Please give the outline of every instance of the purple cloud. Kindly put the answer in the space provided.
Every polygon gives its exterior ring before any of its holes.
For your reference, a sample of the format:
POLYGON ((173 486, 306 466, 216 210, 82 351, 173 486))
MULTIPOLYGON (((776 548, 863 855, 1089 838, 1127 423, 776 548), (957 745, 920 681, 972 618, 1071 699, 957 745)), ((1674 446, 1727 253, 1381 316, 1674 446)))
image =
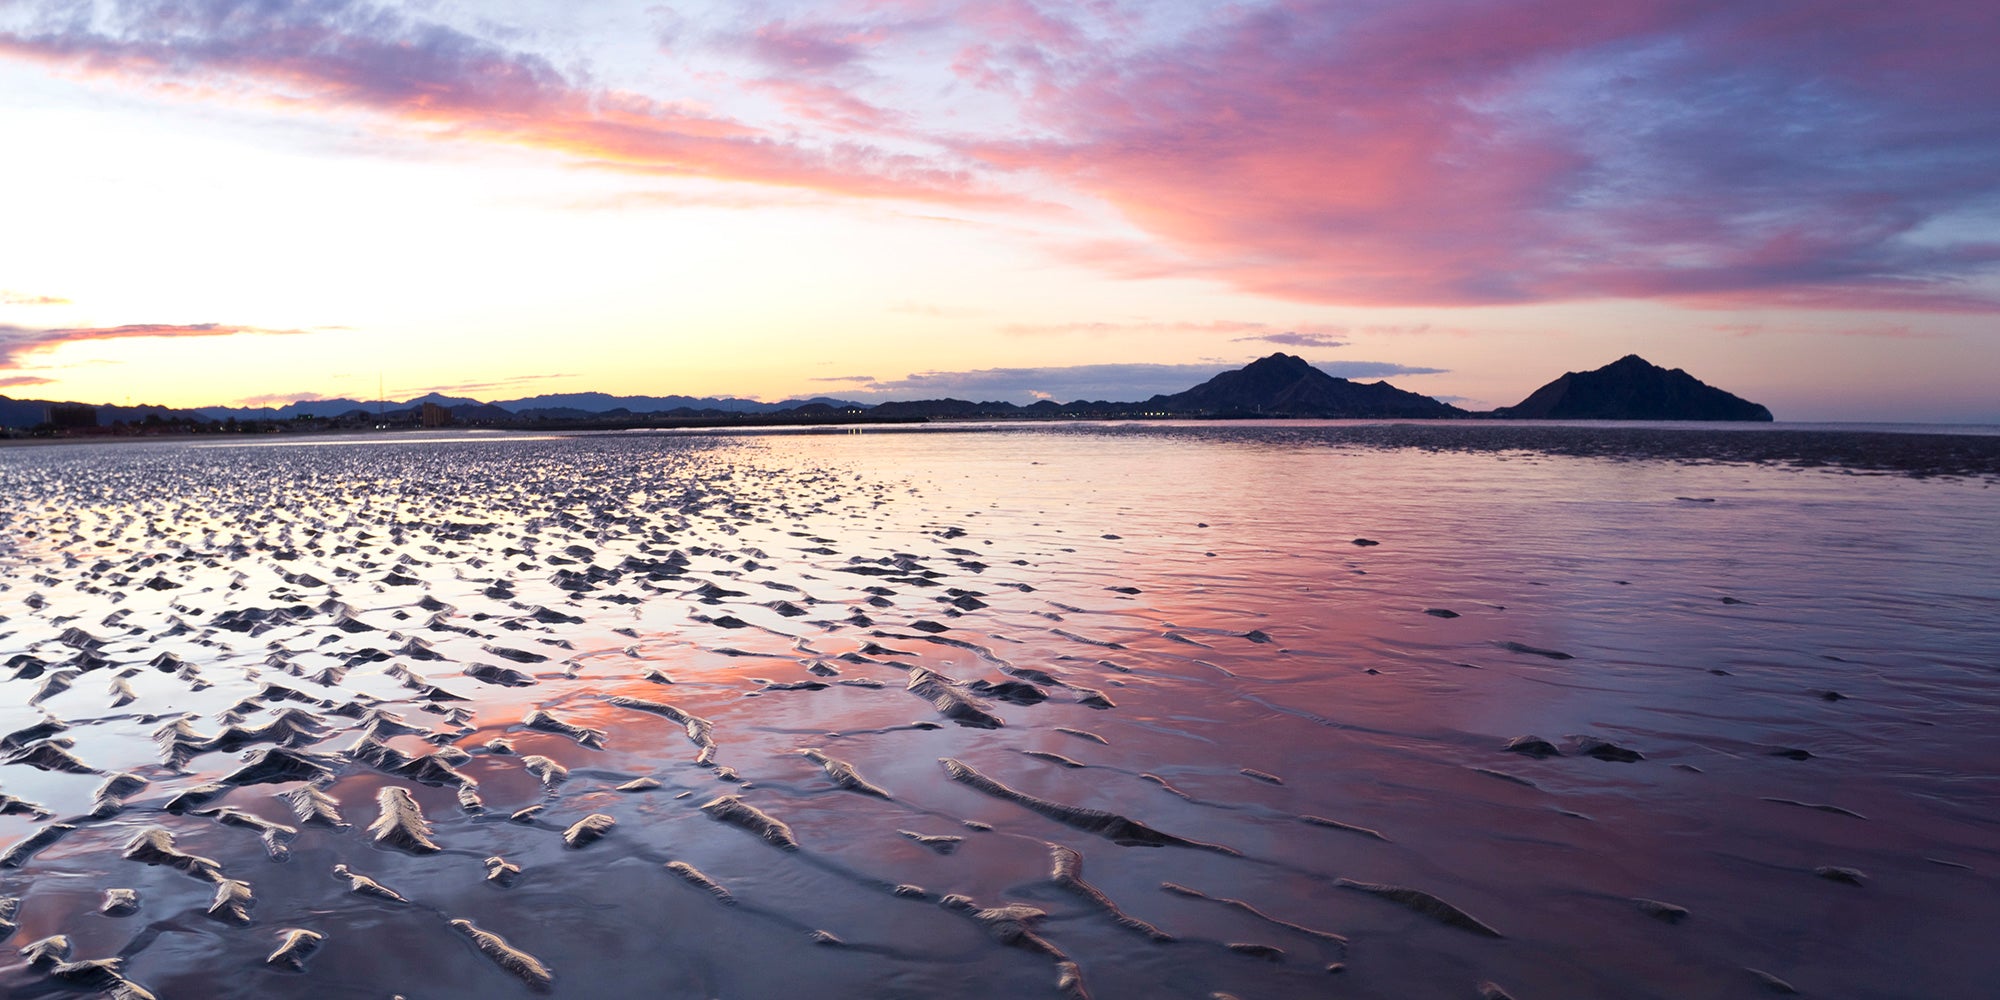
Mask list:
POLYGON ((436 137, 523 146, 562 153, 586 164, 640 173, 714 178, 807 188, 857 197, 891 197, 981 203, 995 196, 974 190, 969 176, 930 157, 842 141, 837 134, 817 143, 698 110, 686 103, 598 87, 564 73, 541 55, 509 48, 440 23, 356 0, 248 5, 227 0, 113 0, 95 20, 49 15, 28 30, 0 31, 0 56, 45 63, 75 73, 147 83, 193 84, 195 93, 263 92, 298 106, 369 110, 436 137))
POLYGON ((1118 207, 1155 242, 1098 245, 1082 257, 1123 273, 1201 273, 1262 294, 1306 301, 1377 305, 1463 305, 1627 297, 1699 304, 1996 310, 2000 301, 1975 283, 1994 275, 2000 183, 2000 72, 1991 5, 1963 0, 1906 8, 1883 5, 1721 5, 1680 0, 1551 0, 1359 5, 1326 1, 1242 7, 1170 44, 1045 76, 1032 112, 1042 137, 966 143, 999 170, 1047 172, 1118 207))
POLYGON ((1231 338, 1236 342, 1264 342, 1297 347, 1336 348, 1346 346, 1345 342, 1339 340, 1329 334, 1306 332, 1287 331, 1281 332, 1231 338))
MULTIPOLYGON (((932 371, 913 373, 900 379, 878 380, 842 393, 846 397, 872 402, 890 399, 963 398, 979 401, 1003 400, 1025 405, 1044 398, 1064 402, 1075 400, 1142 401, 1154 395, 1180 393, 1236 365, 1225 363, 1183 364, 1122 363, 1028 368, 998 368, 962 371, 932 371)), ((1381 362, 1347 361, 1313 363, 1321 371, 1340 378, 1373 379, 1402 375, 1438 374, 1444 370, 1381 362)))

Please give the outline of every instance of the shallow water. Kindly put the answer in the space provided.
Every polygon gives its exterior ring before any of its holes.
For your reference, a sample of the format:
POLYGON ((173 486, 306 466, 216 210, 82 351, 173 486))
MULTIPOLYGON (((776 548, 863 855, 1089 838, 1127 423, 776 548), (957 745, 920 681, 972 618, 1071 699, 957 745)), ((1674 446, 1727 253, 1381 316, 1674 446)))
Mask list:
MULTIPOLYGON (((20 897, 10 949, 64 933, 77 960, 124 956, 120 976, 162 997, 488 996, 531 992, 448 921, 466 919, 543 962, 561 996, 1056 996, 1065 957, 1091 996, 1473 996, 1489 980, 1522 997, 1759 996, 1771 975, 1812 996, 1977 996, 2000 968, 1975 928, 2000 926, 1999 570, 2000 506, 1985 480, 1854 474, 1910 459, 1808 470, 1730 439, 1664 447, 1589 427, 1464 442, 1428 428, 1177 427, 967 433, 348 440, 321 447, 102 446, 1 451, 0 735, 59 718, 52 741, 101 774, 0 764, 0 792, 47 810, 0 815, 0 846, 62 821, 78 828, 0 873, 0 897, 20 897), (331 732, 289 741, 324 757, 346 829, 303 823, 279 795, 300 783, 244 784, 185 812, 165 810, 178 793, 229 774, 271 742, 221 746, 170 769, 152 735, 186 716, 201 737, 269 722, 287 709, 313 712, 331 732), (156 826, 255 891, 247 925, 209 916, 213 879, 119 857, 132 835, 156 826), (355 759, 363 725, 385 713, 419 731, 379 740, 411 757, 442 751, 481 800, 355 759), (1124 844, 1091 831, 1093 815, 1036 809, 951 778, 943 758, 1039 800, 1121 816, 1196 846, 1124 844), (421 855, 370 840, 381 788, 410 791, 443 850, 421 855), (1440 898, 1500 936, 1456 926, 1337 880, 1405 886, 1440 898), (728 794, 790 826, 791 851, 699 808, 728 794), (1051 843, 1081 852, 1083 878, 1164 942, 1051 878, 1051 843), (999 727, 961 725, 908 686, 920 667, 999 727), (195 813, 222 804, 295 828, 277 861, 255 831, 195 813), (300 973, 266 965, 284 929, 326 936, 300 973), (713 724, 710 765, 681 722, 609 698, 665 703, 713 724), (1046 911, 1022 926, 940 903, 950 894, 1046 911), (148 782, 98 819, 92 795, 116 771, 148 782), (601 747, 522 724, 534 709, 604 734, 601 747), (889 798, 840 787, 803 749, 847 763, 889 798), (603 840, 568 849, 562 831, 591 813, 617 820, 603 840), (388 885, 408 902, 352 894, 336 863, 388 885), (551 757, 570 773, 551 790, 527 772, 524 755, 551 757), (518 670, 532 685, 496 687, 464 673, 477 665, 518 670), (689 863, 730 893, 728 904, 665 868, 689 863), (137 889, 134 914, 98 913, 107 888, 137 889), (522 867, 511 888, 484 880, 490 855, 522 867), (974 689, 979 681, 1031 685, 1025 704, 974 689), (1541 759, 1503 749, 1527 734, 1561 751, 1541 759), (1648 915, 1635 897, 1686 908, 1678 923, 1648 915), (1644 759, 1598 760, 1586 741, 1607 741, 1644 759), (1256 909, 1162 890, 1168 882, 1256 909)), ((13 996, 73 994, 79 987, 6 951, 0 988, 13 996)))

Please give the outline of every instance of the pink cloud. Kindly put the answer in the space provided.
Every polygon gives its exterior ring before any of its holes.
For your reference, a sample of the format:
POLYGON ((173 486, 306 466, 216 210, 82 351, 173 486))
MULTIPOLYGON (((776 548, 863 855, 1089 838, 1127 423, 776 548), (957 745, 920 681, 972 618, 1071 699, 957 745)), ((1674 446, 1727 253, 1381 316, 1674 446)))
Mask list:
POLYGON ((857 0, 814 8, 814 19, 754 19, 708 35, 677 22, 670 44, 748 62, 744 76, 710 78, 776 104, 780 121, 754 124, 665 97, 607 88, 520 47, 533 39, 494 40, 359 0, 253 5, 218 0, 104 0, 89 21, 52 13, 0 39, 0 54, 189 96, 281 101, 289 110, 359 109, 428 136, 531 148, 623 172, 755 182, 841 197, 896 198, 1026 209, 1028 186, 1055 187, 1039 201, 1111 205, 1139 234, 1066 243, 1063 257, 1117 276, 1206 278, 1268 297, 1339 305, 1454 306, 1623 298, 1715 307, 2000 311, 1991 283, 2000 265, 2000 197, 2000 69, 1990 3, 1767 5, 1698 0, 1471 0, 1388 3, 1276 0, 1205 6, 945 0, 857 0))
POLYGON ((0 388, 22 387, 49 384, 51 384, 56 380, 43 377, 28 375, 14 375, 12 376, 0 376, 0 388))
POLYGON ((798 72, 821 73, 848 67, 864 56, 871 38, 868 32, 849 26, 794 23, 774 20, 751 30, 742 40, 745 48, 757 59, 778 70, 798 72))
POLYGON ((545 373, 506 377, 492 380, 466 382, 392 390, 398 395, 427 395, 431 394, 454 395, 495 390, 513 390, 544 381, 573 379, 579 377, 576 373, 545 373))
POLYGON ((809 82, 797 79, 770 78, 753 81, 748 85, 777 99, 794 117, 811 121, 835 131, 849 133, 878 133, 896 130, 906 125, 907 119, 900 113, 874 105, 854 95, 849 88, 833 84, 809 82))
POLYGON ((1727 334, 1733 338, 1748 338, 1771 334, 1801 336, 1820 336, 1827 335, 1860 338, 1898 340, 1931 340, 1948 339, 1947 335, 1936 331, 1918 329, 1906 324, 1880 324, 1840 328, 1831 330, 1802 325, 1784 325, 1774 326, 1760 323, 1715 324, 1708 329, 1727 334))
POLYGON ((243 335, 294 335, 305 331, 262 328, 228 324, 204 323, 191 325, 141 324, 105 327, 39 329, 0 324, 0 369, 13 368, 23 356, 51 351, 69 343, 118 339, 216 337, 243 335))
POLYGON ((1294 347, 1307 347, 1327 349, 1347 346, 1346 342, 1338 340, 1333 334, 1295 331, 1283 331, 1231 338, 1236 342, 1265 342, 1294 347))
POLYGON ((982 201, 969 175, 921 156, 839 141, 811 144, 669 101, 576 83, 539 56, 500 47, 454 29, 354 1, 248 8, 219 0, 184 4, 116 6, 103 31, 67 23, 52 31, 0 34, 0 55, 38 61, 74 72, 212 96, 236 90, 301 107, 340 107, 379 113, 439 137, 507 144, 555 152, 588 163, 641 173, 715 178, 811 188, 850 196, 982 201))
POLYGON ((308 392, 291 392, 289 393, 269 393, 250 396, 235 400, 231 405, 237 407, 253 408, 280 407, 291 403, 327 400, 333 398, 320 393, 308 392))
POLYGON ((1070 321, 1054 323, 1023 323, 1009 324, 1001 328, 1002 332, 1010 335, 1133 334, 1156 334, 1166 332, 1189 332, 1234 334, 1275 332, 1270 325, 1262 322, 1229 320, 1201 321, 1168 321, 1134 320, 1130 321, 1070 321))
POLYGON ((1933 219, 1987 217, 2000 190, 2000 133, 1971 109, 2000 102, 2000 73, 1969 37, 1992 43, 1991 18, 1970 2, 1911 10, 1832 8, 1779 17, 1762 9, 1679 0, 1491 2, 1367 5, 1302 2, 1259 7, 1163 48, 1103 61, 1071 79, 1059 79, 1034 110, 1044 138, 969 140, 964 147, 998 170, 1046 172, 1117 207, 1156 242, 1079 247, 1078 255, 1125 274, 1200 273, 1275 298, 1363 305, 1468 305, 1623 297, 1723 306, 1755 302, 1825 308, 2000 309, 2000 301, 1966 283, 2000 264, 1996 244, 1928 237, 1919 230, 1933 219))

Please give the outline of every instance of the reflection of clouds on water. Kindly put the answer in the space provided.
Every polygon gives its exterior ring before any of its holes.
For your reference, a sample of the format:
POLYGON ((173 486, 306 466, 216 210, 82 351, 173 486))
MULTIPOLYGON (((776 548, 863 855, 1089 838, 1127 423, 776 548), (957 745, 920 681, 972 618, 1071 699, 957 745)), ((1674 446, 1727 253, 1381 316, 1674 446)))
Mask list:
MULTIPOLYGON (((1788 965, 1780 925, 1862 935, 1920 959, 1941 994, 1981 972, 1945 947, 1935 912, 2000 918, 1993 902, 1932 858, 1976 864, 1983 804, 1960 795, 1968 764, 2000 754, 1995 698, 1972 668, 2000 652, 1981 594, 1996 584, 1976 545, 1997 526, 1977 483, 1819 474, 1737 463, 1747 440, 1725 431, 1682 462, 1588 458, 1625 430, 1541 429, 1457 447, 1444 428, 1269 427, 403 441, 404 447, 224 449, 150 445, 3 451, 0 683, 0 838, 21 860, 0 872, 0 897, 22 897, 20 941, 70 933, 83 960, 125 952, 123 975, 161 995, 309 995, 326 990, 421 994, 518 988, 458 919, 551 969, 557 993, 873 995, 890 978, 912 991, 1047 996, 1070 974, 1105 995, 1203 988, 1276 995, 1315 989, 1335 961, 1410 993, 1464 993, 1467 967, 1523 993, 1654 976, 1670 957, 1675 991, 1711 993, 1764 966, 1799 984, 1904 982, 1858 947, 1788 965), (142 827, 250 887, 243 928, 199 918, 200 940, 133 933, 217 906, 215 884, 118 857, 142 827), (1824 866, 1868 871, 1870 887, 1910 887, 1824 928, 1824 866), (1728 940, 1665 944, 1633 897, 1741 928, 1728 940), (301 975, 263 973, 281 927, 326 936, 301 975), (1432 931, 1394 903, 1475 915, 1505 942, 1432 931), (100 884, 137 888, 138 920, 102 922, 100 884), (352 894, 336 863, 393 887, 409 905, 352 894), (990 936, 1016 924, 1044 946, 1026 956, 990 936), (1505 751, 1520 736, 1542 737, 1540 757, 1505 751), (1340 877, 1398 892, 1330 892, 1340 877)), ((0 967, 0 989, 44 989, 42 970, 0 967)))

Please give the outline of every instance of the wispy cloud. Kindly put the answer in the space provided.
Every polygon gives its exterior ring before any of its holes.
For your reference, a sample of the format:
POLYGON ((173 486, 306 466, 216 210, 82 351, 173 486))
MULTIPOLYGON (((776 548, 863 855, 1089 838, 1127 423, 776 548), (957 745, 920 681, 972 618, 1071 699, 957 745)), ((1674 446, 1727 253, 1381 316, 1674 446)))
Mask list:
POLYGON ((1757 337, 1766 335, 1825 336, 1897 340, 1925 340, 1948 339, 1946 334, 1933 330, 1918 329, 1907 324, 1877 324, 1829 329, 1799 324, 1786 324, 1743 323, 1739 324, 1716 324, 1708 328, 1735 338, 1757 337))
POLYGON ((228 0, 109 0, 87 18, 64 17, 58 4, 31 29, 0 33, 0 56, 36 61, 81 75, 111 78, 168 92, 247 97, 299 108, 366 110, 434 137, 521 146, 561 153, 583 163, 647 174, 701 177, 810 188, 845 195, 977 202, 989 198, 947 154, 923 155, 841 140, 807 141, 794 130, 771 131, 684 103, 594 85, 580 73, 565 73, 542 55, 505 46, 435 20, 356 0, 246 5, 228 0))
POLYGON ((1418 323, 1414 324, 1372 324, 1356 327, 1351 332, 1373 335, 1396 336, 1418 336, 1436 334, 1460 337, 1472 335, 1475 331, 1464 327, 1443 327, 1429 323, 1418 323))
POLYGON ((816 382, 857 382, 872 383, 877 381, 873 375, 849 375, 847 376, 832 376, 814 377, 808 380, 816 382))
POLYGON ((296 392, 266 393, 246 397, 233 401, 229 406, 251 408, 278 407, 297 402, 310 402, 338 398, 315 392, 300 391, 296 392))
POLYGON ((937 318, 962 318, 980 315, 984 310, 967 307, 947 306, 939 304, 913 301, 903 301, 890 304, 887 308, 889 312, 937 318))
POLYGON ((190 325, 138 324, 109 327, 60 328, 40 329, 0 324, 0 369, 14 368, 25 356, 52 351, 66 344, 78 342, 146 338, 200 338, 245 335, 297 335, 306 331, 290 329, 275 329, 216 323, 203 323, 190 325))
POLYGON ((1994 232, 2000 187, 2000 134, 1984 109, 2000 104, 1990 6, 1950 0, 1913 12, 1880 4, 1803 8, 1636 0, 1607 8, 1594 0, 1484 0, 1363 5, 1307 0, 1222 7, 1196 30, 1163 45, 1025 72, 1035 138, 970 139, 964 148, 1001 170, 1049 173, 1118 207, 1153 240, 1096 243, 1077 251, 1118 274, 1203 274, 1267 296, 1362 305, 1473 305, 1624 297, 1718 306, 1761 303, 1819 308, 2000 309, 2000 300, 1970 283, 2000 266, 2000 242, 1941 234, 1994 232))
POLYGON ((509 392, 541 382, 578 378, 576 373, 551 373, 514 376, 492 380, 463 382, 414 388, 391 389, 392 395, 412 398, 435 393, 442 395, 459 395, 488 392, 509 392))
POLYGON ((40 295, 34 295, 6 290, 0 290, 0 305, 15 306, 42 306, 65 305, 72 304, 69 299, 54 296, 40 295))
POLYGON ((10 376, 0 376, 0 388, 9 388, 51 384, 56 380, 44 377, 28 375, 14 375, 10 376))
MULTIPOLYGON (((842 393, 863 401, 890 399, 966 398, 978 401, 1008 401, 1026 405, 1038 399, 1136 401, 1186 390, 1234 366, 1223 364, 1169 364, 1117 363, 1069 366, 917 372, 898 379, 876 380, 842 393)), ((1416 367, 1384 362, 1316 362, 1314 366, 1334 377, 1361 379, 1441 373, 1441 369, 1416 367)))
POLYGON ((1280 332, 1232 338, 1237 342, 1264 342, 1297 347, 1336 348, 1346 346, 1345 342, 1338 340, 1332 334, 1292 331, 1280 332))
MULTIPOLYGON (((1254 334, 1276 330, 1270 324, 1252 321, 1226 320, 1200 321, 1171 321, 1136 319, 1119 321, 1075 321, 1009 324, 1000 328, 1003 333, 1022 336, 1057 335, 1089 335, 1102 336, 1135 334, 1150 335, 1165 333, 1254 334)), ((1257 339, 1252 336, 1238 339, 1257 339)))

